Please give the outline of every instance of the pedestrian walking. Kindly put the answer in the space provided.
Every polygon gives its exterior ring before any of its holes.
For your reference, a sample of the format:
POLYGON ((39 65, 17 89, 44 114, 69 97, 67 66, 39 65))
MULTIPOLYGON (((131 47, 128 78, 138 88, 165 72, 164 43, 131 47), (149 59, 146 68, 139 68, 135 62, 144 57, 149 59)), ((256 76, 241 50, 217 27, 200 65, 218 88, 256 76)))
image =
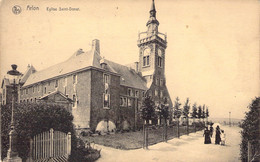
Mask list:
POLYGON ((213 123, 211 123, 210 128, 210 137, 212 138, 213 133, 214 129, 213 127, 213 123))
POLYGON ((205 127, 205 128, 203 136, 205 137, 204 140, 204 144, 210 144, 211 143, 210 132, 208 129, 208 127, 205 127))
POLYGON ((219 126, 217 126, 216 129, 215 144, 220 144, 221 140, 220 134, 221 136, 221 134, 219 126))

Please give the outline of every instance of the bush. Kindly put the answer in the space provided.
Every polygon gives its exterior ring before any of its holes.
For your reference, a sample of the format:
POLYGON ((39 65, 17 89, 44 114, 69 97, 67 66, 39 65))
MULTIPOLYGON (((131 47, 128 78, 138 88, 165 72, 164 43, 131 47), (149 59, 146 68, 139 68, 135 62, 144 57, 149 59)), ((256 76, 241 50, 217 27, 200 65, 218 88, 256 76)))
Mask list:
POLYGON ((77 146, 76 148, 72 150, 71 156, 69 158, 69 162, 93 162, 97 160, 100 156, 100 151, 102 150, 97 150, 92 147, 88 141, 84 142, 80 139, 77 139, 77 146))
POLYGON ((242 137, 242 141, 240 145, 240 156, 242 161, 245 162, 246 162, 248 157, 247 156, 248 148, 247 143, 248 145, 248 141, 252 141, 251 142, 257 151, 258 150, 260 137, 259 136, 259 117, 260 113, 259 111, 260 101, 260 97, 259 97, 252 101, 252 102, 249 106, 249 112, 246 112, 245 118, 242 123, 241 125, 242 131, 240 132, 242 137))
MULTIPOLYGON (((16 105, 14 111, 15 129, 18 135, 17 138, 17 150, 19 155, 24 161, 27 157, 29 152, 29 140, 34 136, 38 134, 43 132, 48 131, 52 128, 57 131, 61 131, 66 133, 71 132, 72 138, 72 149, 76 147, 76 138, 72 121, 73 121, 73 117, 71 113, 67 111, 61 106, 55 105, 51 105, 40 103, 41 104, 35 103, 21 103, 16 105)), ((7 156, 7 151, 9 147, 9 139, 8 135, 10 131, 11 113, 11 105, 2 105, 1 108, 2 112, 1 116, 2 120, 1 123, 2 153, 2 159, 7 156)))

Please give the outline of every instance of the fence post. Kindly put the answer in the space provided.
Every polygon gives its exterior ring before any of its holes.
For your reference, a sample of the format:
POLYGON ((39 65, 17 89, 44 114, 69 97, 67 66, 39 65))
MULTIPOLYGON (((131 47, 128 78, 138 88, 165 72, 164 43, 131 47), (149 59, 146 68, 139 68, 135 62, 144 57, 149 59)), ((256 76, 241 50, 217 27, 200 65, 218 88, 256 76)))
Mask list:
POLYGON ((248 162, 250 162, 252 157, 252 153, 251 144, 249 140, 248 143, 248 162))
POLYGON ((50 130, 50 156, 52 159, 53 155, 53 134, 54 132, 52 128, 50 130))
POLYGON ((146 145, 145 142, 146 144, 145 140, 146 142, 145 135, 145 124, 143 124, 143 148, 144 150, 146 145))
POLYGON ((68 139, 67 145, 68 143, 68 149, 67 147, 68 153, 69 156, 71 153, 71 134, 72 133, 68 132, 68 137, 67 141, 68 139))
POLYGON ((147 125, 146 130, 146 149, 148 149, 148 144, 149 146, 148 141, 148 135, 149 127, 147 125))

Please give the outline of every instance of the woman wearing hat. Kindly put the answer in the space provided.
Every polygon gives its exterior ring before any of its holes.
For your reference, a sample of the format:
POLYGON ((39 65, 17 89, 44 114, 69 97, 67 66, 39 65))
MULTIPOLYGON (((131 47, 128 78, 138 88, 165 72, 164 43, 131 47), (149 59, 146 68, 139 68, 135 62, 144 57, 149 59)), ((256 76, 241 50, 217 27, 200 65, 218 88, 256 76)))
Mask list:
POLYGON ((211 143, 210 134, 210 130, 209 132, 208 127, 205 127, 204 133, 203 136, 205 137, 204 144, 210 144, 211 143))
POLYGON ((220 144, 221 140, 220 134, 221 134, 219 126, 217 126, 216 129, 215 144, 220 144))

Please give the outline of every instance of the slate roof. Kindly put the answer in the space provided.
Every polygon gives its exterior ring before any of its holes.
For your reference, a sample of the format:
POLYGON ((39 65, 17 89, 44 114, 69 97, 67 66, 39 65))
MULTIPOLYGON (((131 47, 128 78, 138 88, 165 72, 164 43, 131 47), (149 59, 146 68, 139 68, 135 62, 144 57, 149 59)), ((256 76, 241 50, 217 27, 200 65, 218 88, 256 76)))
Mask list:
MULTIPOLYGON (((93 50, 86 52, 84 52, 80 49, 75 53, 67 60, 61 63, 55 65, 43 70, 35 72, 36 73, 31 74, 25 83, 24 86, 29 86, 36 83, 60 76, 86 68, 93 67, 102 69, 101 68, 100 61, 102 58, 97 52, 93 50)), ((120 80, 120 84, 126 86, 144 90, 147 90, 146 83, 144 79, 133 70, 131 69, 126 66, 118 64, 103 58, 104 61, 107 65, 106 70, 119 75, 121 76, 120 80)))
POLYGON ((57 94, 58 94, 64 98, 68 101, 71 102, 73 102, 73 100, 66 96, 66 95, 59 91, 54 91, 50 93, 43 96, 39 98, 39 100, 43 100, 49 97, 50 96, 57 94))
POLYGON ((135 70, 123 65, 121 65, 117 63, 111 62, 113 61, 106 60, 106 61, 117 73, 121 75, 120 82, 121 85, 129 87, 133 87, 138 89, 147 90, 148 88, 146 86, 146 82, 140 75, 135 72, 135 70))
POLYGON ((49 79, 66 74, 92 65, 96 63, 93 62, 94 59, 93 58, 94 56, 92 51, 90 51, 88 52, 80 53, 80 54, 76 52, 69 59, 65 61, 55 65, 47 68, 43 70, 36 72, 29 76, 29 77, 24 85, 25 86, 26 86, 39 82, 49 79))
POLYGON ((32 66, 28 65, 28 67, 24 74, 22 76, 20 80, 20 83, 23 83, 21 84, 25 83, 31 74, 36 72, 36 69, 31 65, 32 66))

